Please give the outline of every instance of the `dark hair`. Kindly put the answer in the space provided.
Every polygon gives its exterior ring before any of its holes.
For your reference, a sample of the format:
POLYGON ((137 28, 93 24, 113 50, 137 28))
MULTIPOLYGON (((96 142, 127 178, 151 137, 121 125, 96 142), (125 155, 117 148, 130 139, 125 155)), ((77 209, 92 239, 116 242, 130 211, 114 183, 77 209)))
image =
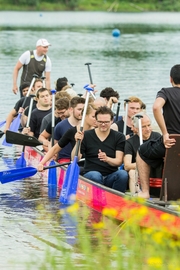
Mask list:
POLYGON ((100 92, 100 97, 106 98, 108 101, 110 98, 111 97, 117 97, 115 98, 119 99, 119 95, 117 91, 116 92, 113 88, 109 87, 107 87, 100 92))
POLYGON ((85 104, 85 99, 82 97, 77 96, 73 97, 70 101, 70 107, 74 108, 79 104, 85 104))
POLYGON ((39 88, 36 93, 36 97, 39 98, 40 93, 45 92, 43 91, 48 91, 49 94, 51 94, 49 90, 46 88, 39 88))
POLYGON ((96 121, 97 119, 98 114, 109 114, 111 116, 111 120, 113 120, 114 116, 114 114, 110 108, 106 106, 102 106, 100 107, 96 110, 95 115, 96 121))
POLYGON ((24 82, 20 85, 19 90, 22 91, 24 91, 22 90, 30 86, 30 82, 24 82))
POLYGON ((67 85, 68 83, 68 81, 66 77, 61 77, 63 78, 58 78, 58 79, 56 83, 56 89, 57 91, 61 91, 63 87, 67 85))
POLYGON ((65 97, 66 98, 63 98, 56 100, 55 104, 55 108, 59 110, 67 109, 66 110, 69 108, 69 99, 65 97))
POLYGON ((180 65, 178 64, 179 65, 175 65, 171 68, 170 75, 172 79, 175 84, 180 84, 180 65))

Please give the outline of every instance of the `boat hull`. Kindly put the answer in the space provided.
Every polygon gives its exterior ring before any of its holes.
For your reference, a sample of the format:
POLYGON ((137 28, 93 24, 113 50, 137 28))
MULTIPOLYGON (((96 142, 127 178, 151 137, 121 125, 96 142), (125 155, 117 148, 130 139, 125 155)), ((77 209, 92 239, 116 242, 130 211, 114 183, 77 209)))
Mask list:
MULTIPOLYGON (((139 225, 143 227, 150 227, 154 229, 160 229, 165 231, 176 235, 179 233, 180 225, 180 219, 178 211, 172 210, 171 208, 176 206, 167 207, 159 205, 156 201, 150 200, 144 200, 129 196, 122 193, 106 187, 81 176, 79 176, 76 198, 80 201, 84 203, 89 207, 99 212, 106 210, 105 212, 108 213, 118 220, 123 221, 139 222, 139 225)), ((43 156, 43 154, 35 148, 26 147, 25 156, 29 166, 35 166, 39 163, 43 156)), ((67 167, 58 167, 57 171, 59 187, 59 192, 61 189, 63 180, 67 167)), ((47 178, 47 171, 43 172, 43 176, 47 178)))

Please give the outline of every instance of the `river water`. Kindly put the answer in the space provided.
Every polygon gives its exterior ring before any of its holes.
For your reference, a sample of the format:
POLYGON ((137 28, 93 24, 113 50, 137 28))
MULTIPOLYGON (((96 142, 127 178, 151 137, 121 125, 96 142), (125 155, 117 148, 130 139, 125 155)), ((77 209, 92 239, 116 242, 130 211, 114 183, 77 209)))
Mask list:
MULTIPOLYGON (((157 92, 163 87, 170 87, 169 74, 170 68, 174 65, 179 63, 180 53, 179 49, 180 39, 180 13, 130 13, 82 12, 8 12, 0 11, 0 86, 1 92, 0 121, 4 120, 6 116, 20 96, 12 94, 12 76, 13 68, 19 57, 24 51, 35 48, 36 41, 40 38, 46 38, 52 45, 49 49, 48 54, 52 62, 51 85, 54 89, 56 79, 66 76, 70 83, 74 83, 74 89, 79 93, 83 93, 83 86, 90 82, 87 68, 84 64, 88 62, 92 63, 91 68, 92 78, 99 93, 104 87, 111 87, 120 93, 121 113, 123 115, 123 100, 133 95, 140 97, 146 104, 148 114, 153 118, 151 108, 157 92), (112 31, 115 27, 121 31, 120 37, 116 38, 112 36, 112 31)), ((51 210, 52 204, 48 200, 47 196, 37 195, 39 179, 38 176, 33 183, 27 180, 26 185, 21 182, 15 182, 0 186, 0 218, 2 222, 0 235, 1 239, 0 256, 0 269, 26 269, 23 263, 35 257, 39 260, 43 260, 46 243, 38 239, 41 231, 32 232, 38 211, 36 207, 41 203, 46 206, 47 212, 51 210), (28 190, 31 195, 27 196, 28 190), (22 198, 22 194, 27 195, 22 198)), ((0 146, 0 166, 2 171, 11 165, 20 153, 14 148, 0 146)), ((48 232, 51 228, 47 226, 44 234, 48 240, 48 232)), ((44 194, 47 194, 46 182, 44 184, 44 194)), ((58 201, 52 206, 58 209, 58 201)))

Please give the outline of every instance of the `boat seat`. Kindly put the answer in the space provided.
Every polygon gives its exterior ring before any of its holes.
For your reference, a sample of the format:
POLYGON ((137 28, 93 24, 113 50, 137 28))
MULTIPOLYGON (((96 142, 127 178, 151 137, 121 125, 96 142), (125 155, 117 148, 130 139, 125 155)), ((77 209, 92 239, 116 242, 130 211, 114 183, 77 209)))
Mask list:
POLYGON ((180 134, 172 134, 171 133, 170 138, 175 138, 176 140, 176 144, 172 147, 166 150, 165 158, 164 163, 163 175, 162 180, 162 184, 160 196, 160 200, 168 201, 171 200, 176 200, 180 199, 180 134))

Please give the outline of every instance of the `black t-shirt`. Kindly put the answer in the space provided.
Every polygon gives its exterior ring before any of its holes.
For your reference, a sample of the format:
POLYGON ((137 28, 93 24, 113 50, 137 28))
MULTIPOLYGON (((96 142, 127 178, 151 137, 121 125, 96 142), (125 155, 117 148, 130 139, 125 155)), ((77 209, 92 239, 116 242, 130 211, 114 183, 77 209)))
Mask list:
MULTIPOLYGON (((124 120, 122 118, 121 120, 114 122, 116 123, 118 127, 118 131, 123 133, 124 124, 124 120)), ((132 134, 133 133, 130 127, 126 126, 126 135, 132 134)))
POLYGON ((160 97, 164 99, 165 101, 165 103, 163 107, 163 113, 167 129, 169 134, 180 134, 180 88, 176 87, 173 87, 169 88, 163 88, 157 93, 157 97, 156 98, 160 97))
MULTIPOLYGON (((140 142, 139 137, 136 133, 135 135, 128 139, 127 139, 125 143, 124 154, 125 155, 129 154, 132 155, 132 163, 136 162, 136 157, 137 151, 140 145, 140 142)), ((155 140, 161 136, 161 134, 157 132, 152 131, 152 132, 149 139, 147 140, 143 140, 143 143, 149 140, 155 140)))
POLYGON ((93 129, 84 132, 84 137, 81 144, 81 153, 84 158, 85 156, 85 164, 84 169, 85 173, 91 171, 98 171, 104 176, 108 175, 118 170, 118 167, 109 165, 107 162, 100 161, 98 157, 99 150, 106 153, 106 155, 112 158, 115 158, 116 151, 120 151, 124 152, 125 138, 125 136, 121 133, 110 129, 110 133, 104 141, 102 141, 98 138, 96 134, 95 129, 93 129))
POLYGON ((31 130, 34 134, 34 135, 37 139, 39 136, 40 128, 42 120, 44 116, 51 112, 51 109, 45 110, 40 110, 36 108, 32 112, 30 121, 30 125, 29 125, 31 130))
MULTIPOLYGON (((52 134, 52 119, 47 125, 46 129, 45 129, 47 133, 52 134)), ((59 118, 55 117, 55 127, 60 121, 61 123, 61 118, 57 117, 59 118)))

